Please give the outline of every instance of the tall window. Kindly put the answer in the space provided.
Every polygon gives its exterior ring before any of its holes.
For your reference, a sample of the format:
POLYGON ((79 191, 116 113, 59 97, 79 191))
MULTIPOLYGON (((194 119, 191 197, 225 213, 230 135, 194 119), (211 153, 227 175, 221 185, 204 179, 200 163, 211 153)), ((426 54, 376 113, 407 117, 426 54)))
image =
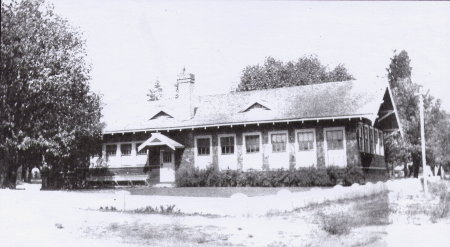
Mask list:
POLYGON ((380 149, 381 152, 383 150, 384 140, 383 133, 380 129, 379 134, 380 149))
POLYGON ((138 147, 143 143, 136 143, 136 151, 137 155, 146 155, 147 153, 146 154, 146 149, 145 148, 140 151, 138 151, 138 147))
POLYGON ((102 157, 102 145, 99 145, 95 147, 95 152, 93 156, 96 157, 102 157))
POLYGON ((378 130, 376 129, 374 129, 374 153, 379 154, 379 139, 378 130))
POLYGON ((112 144, 110 145, 106 145, 106 155, 109 156, 115 156, 116 154, 117 149, 117 145, 116 144, 112 144))
POLYGON ((260 136, 258 135, 246 135, 245 138, 246 153, 258 153, 260 149, 260 136))
POLYGON ((210 155, 210 138, 198 138, 197 141, 197 152, 199 156, 202 155, 210 155))
POLYGON ((326 133, 327 149, 330 150, 339 150, 344 149, 343 140, 343 130, 327 130, 326 133))
POLYGON ((132 144, 121 144, 120 149, 121 147, 121 155, 123 156, 127 156, 131 155, 132 144))
POLYGON ((220 137, 221 153, 222 154, 224 155, 229 154, 234 154, 234 137, 232 136, 228 136, 226 137, 220 137))
POLYGON ((304 151, 313 150, 314 148, 314 133, 313 131, 303 132, 303 131, 297 133, 297 136, 299 151, 304 151))
POLYGON ((286 152, 287 134, 283 133, 277 133, 275 134, 271 134, 271 140, 272 148, 272 152, 286 152))
POLYGON ((358 146, 360 151, 363 152, 364 150, 364 143, 363 126, 361 125, 359 125, 357 130, 358 146))
POLYGON ((369 141, 369 130, 368 126, 364 126, 364 150, 367 154, 368 153, 370 152, 369 141))

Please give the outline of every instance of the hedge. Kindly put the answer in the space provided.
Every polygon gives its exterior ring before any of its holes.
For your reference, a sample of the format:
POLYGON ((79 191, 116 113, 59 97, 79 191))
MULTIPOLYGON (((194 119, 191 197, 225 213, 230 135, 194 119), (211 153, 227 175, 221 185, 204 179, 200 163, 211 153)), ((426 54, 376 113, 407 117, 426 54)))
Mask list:
POLYGON ((301 168, 289 170, 284 170, 258 171, 252 170, 248 171, 228 170, 220 171, 216 168, 211 166, 206 169, 200 169, 189 166, 181 167, 176 171, 176 183, 177 187, 236 187, 240 186, 259 187, 290 187, 297 186, 302 187, 323 186, 333 186, 339 184, 346 186, 356 183, 364 183, 365 179, 364 175, 361 169, 356 167, 340 168, 335 167, 319 168, 301 168))

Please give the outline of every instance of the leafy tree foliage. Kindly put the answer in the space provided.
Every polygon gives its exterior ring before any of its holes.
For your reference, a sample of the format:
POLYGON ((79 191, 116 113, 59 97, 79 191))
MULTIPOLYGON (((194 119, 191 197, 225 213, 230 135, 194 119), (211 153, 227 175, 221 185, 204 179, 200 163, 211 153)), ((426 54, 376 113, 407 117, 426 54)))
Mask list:
POLYGON ((25 0, 6 3, 2 1, 1 6, 1 62, 0 106, 1 110, 0 151, 0 187, 15 187, 17 171, 20 165, 39 165, 45 158, 49 169, 55 174, 62 175, 62 180, 77 167, 89 164, 88 158, 101 136, 102 125, 100 121, 101 113, 101 100, 99 96, 91 92, 88 84, 90 68, 86 63, 85 43, 78 31, 69 25, 67 21, 54 13, 53 8, 42 0, 25 0))
MULTIPOLYGON (((405 164, 407 162, 412 161, 414 166, 414 176, 417 177, 421 160, 420 122, 418 97, 417 96, 421 91, 421 86, 411 81, 411 75, 412 69, 410 65, 410 59, 406 51, 403 50, 391 58, 391 62, 388 69, 388 78, 391 88, 404 134, 402 139, 397 132, 386 136, 386 158, 389 163, 405 164)), ((426 159, 428 164, 435 165, 449 165, 450 156, 450 145, 448 145, 448 140, 450 135, 449 120, 448 114, 440 108, 440 101, 435 99, 428 91, 423 95, 424 99, 425 131, 426 147, 426 159)))
POLYGON ((149 91, 147 95, 149 97, 148 100, 149 101, 156 101, 162 99, 163 95, 163 89, 161 87, 159 80, 156 80, 153 86, 153 88, 149 89, 149 91))
POLYGON ((352 75, 350 75, 344 65, 340 64, 330 71, 326 66, 322 65, 318 58, 315 56, 305 56, 295 61, 283 62, 271 57, 267 57, 263 65, 254 65, 248 66, 243 70, 240 83, 238 86, 237 91, 249 91, 253 90, 274 88, 295 86, 336 81, 342 81, 354 79, 352 75))

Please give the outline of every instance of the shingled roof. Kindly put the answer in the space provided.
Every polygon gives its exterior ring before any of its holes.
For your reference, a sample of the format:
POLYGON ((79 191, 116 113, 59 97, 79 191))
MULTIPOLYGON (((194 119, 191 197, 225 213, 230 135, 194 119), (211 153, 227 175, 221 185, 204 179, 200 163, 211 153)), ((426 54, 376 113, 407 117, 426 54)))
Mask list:
POLYGON ((106 128, 105 133, 136 131, 147 130, 146 131, 185 128, 189 128, 238 124, 271 122, 322 119, 355 118, 360 117, 369 119, 373 122, 377 117, 378 111, 384 95, 388 90, 387 83, 378 81, 363 81, 354 80, 350 81, 334 82, 301 86, 243 92, 235 92, 224 94, 201 96, 195 98, 195 112, 193 117, 189 119, 182 119, 177 117, 177 109, 184 103, 179 99, 168 100, 148 103, 148 112, 141 113, 141 119, 137 119, 120 128, 106 128), (174 118, 151 118, 162 111, 174 118), (256 102, 264 107, 257 110, 246 110, 256 102))

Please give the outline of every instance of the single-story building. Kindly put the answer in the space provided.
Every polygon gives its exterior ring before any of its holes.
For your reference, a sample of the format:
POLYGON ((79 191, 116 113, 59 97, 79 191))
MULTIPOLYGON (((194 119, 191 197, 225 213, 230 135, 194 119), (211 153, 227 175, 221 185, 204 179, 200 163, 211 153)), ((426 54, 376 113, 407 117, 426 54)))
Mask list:
POLYGON ((106 128, 103 134, 103 144, 96 157, 91 158, 91 168, 105 167, 118 176, 134 178, 149 176, 152 183, 174 182, 176 169, 182 166, 193 165, 200 168, 215 166, 219 169, 260 170, 334 166, 341 167, 352 166, 363 167, 367 170, 386 171, 384 155, 384 132, 400 131, 396 108, 387 82, 355 80, 300 86, 203 96, 195 96, 195 78, 193 74, 182 72, 178 77, 179 95, 177 99, 148 102, 148 111, 140 121, 130 122, 125 128, 106 128))

